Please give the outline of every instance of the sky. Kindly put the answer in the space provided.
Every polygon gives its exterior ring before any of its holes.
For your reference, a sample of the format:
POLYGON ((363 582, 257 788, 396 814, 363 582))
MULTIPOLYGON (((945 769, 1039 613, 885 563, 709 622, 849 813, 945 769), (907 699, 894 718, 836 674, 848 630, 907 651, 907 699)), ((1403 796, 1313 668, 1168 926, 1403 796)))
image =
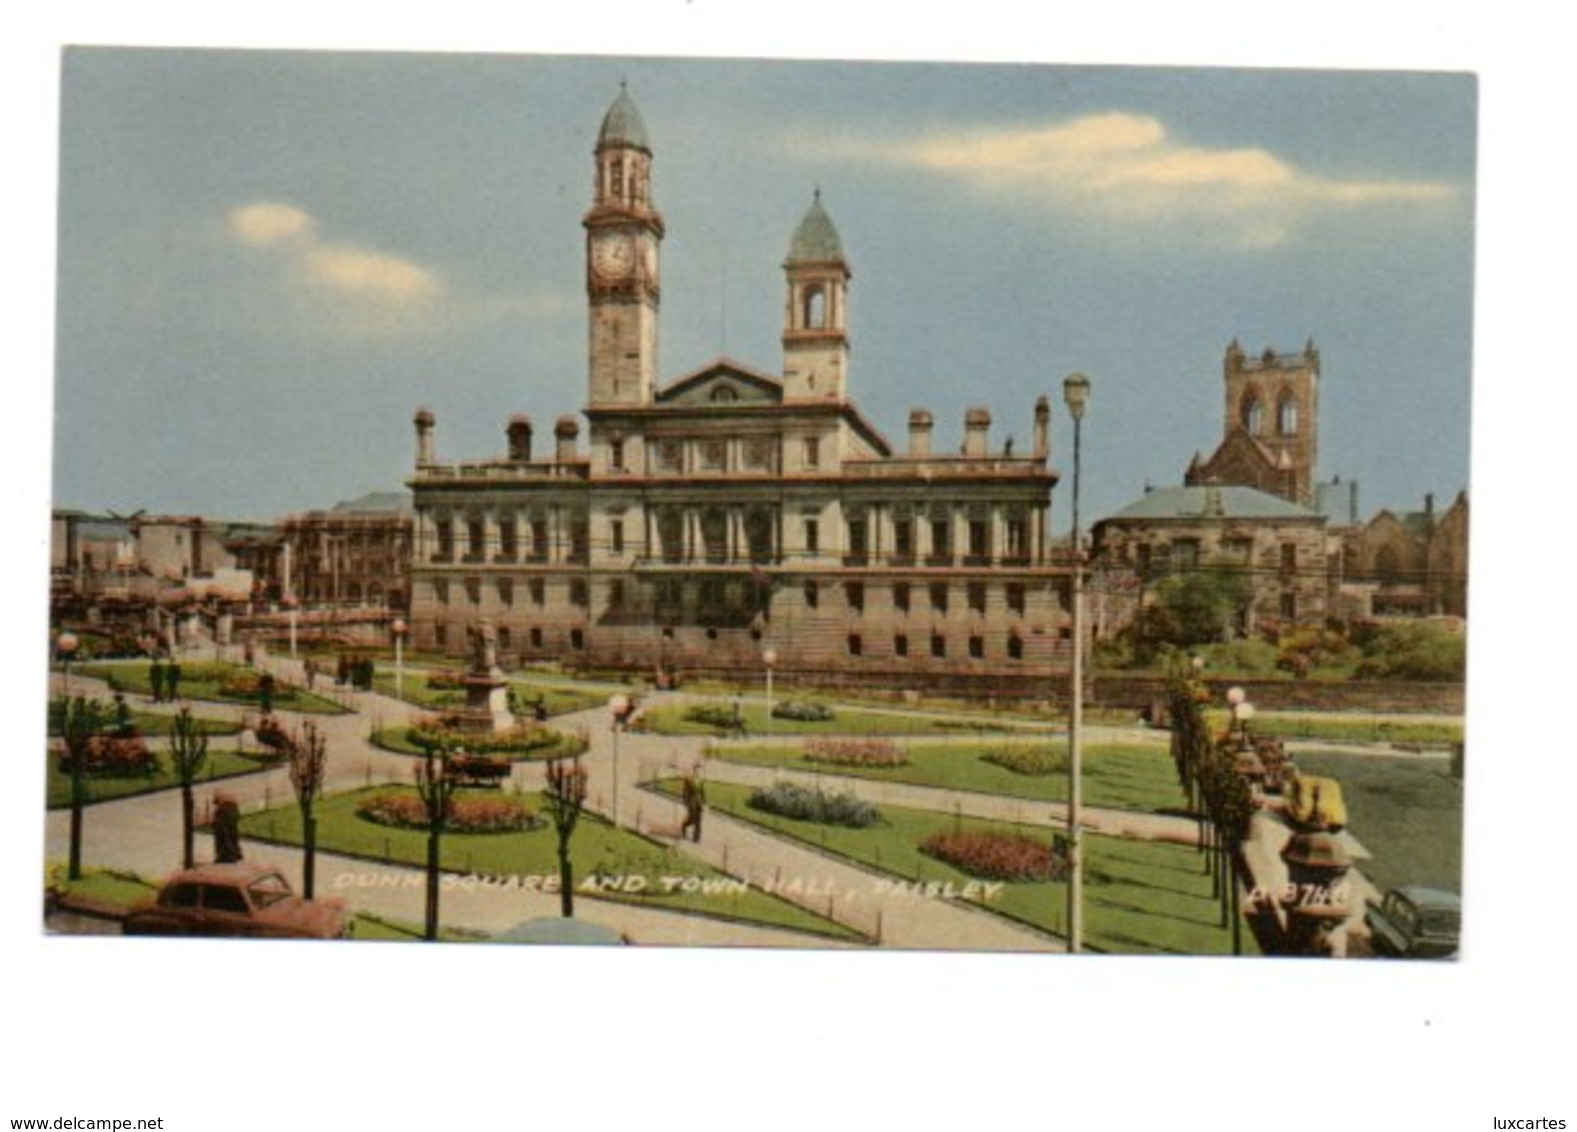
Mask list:
POLYGON ((54 502, 60 506, 263 520, 398 486, 412 468, 412 411, 434 410, 440 460, 501 454, 505 419, 521 411, 546 424, 584 406, 586 334, 581 218, 590 201, 592 146, 603 114, 625 82, 652 135, 655 201, 664 217, 660 376, 666 384, 720 356, 781 373, 782 256, 817 188, 850 257, 851 396, 898 448, 910 407, 932 410, 941 449, 958 442, 966 407, 989 406, 996 440, 1028 445, 1034 399, 1054 399, 1053 467, 1068 472, 1072 428, 1061 406, 1061 378, 1081 370, 1094 384, 1083 436, 1082 508, 1098 519, 1155 485, 1178 484, 1192 454, 1212 451, 1222 435, 1222 354, 1235 337, 1250 354, 1318 345, 1322 361, 1319 475, 1359 481, 1360 510, 1415 509, 1433 492, 1442 506, 1468 485, 1477 84, 1463 73, 155 49, 81 47, 64 55, 61 100, 54 502))

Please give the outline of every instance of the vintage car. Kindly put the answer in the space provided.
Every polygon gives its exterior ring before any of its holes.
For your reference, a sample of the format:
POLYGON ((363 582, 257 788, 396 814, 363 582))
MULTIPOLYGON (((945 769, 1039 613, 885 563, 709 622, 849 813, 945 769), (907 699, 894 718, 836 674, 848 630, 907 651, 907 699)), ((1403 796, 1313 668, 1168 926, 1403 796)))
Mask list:
POLYGON ((1455 893, 1419 886, 1406 886, 1388 891, 1378 905, 1371 903, 1366 911, 1365 922, 1370 931, 1372 951, 1377 955, 1416 958, 1441 958, 1455 955, 1459 946, 1460 916, 1460 897, 1455 893))
POLYGON ((307 900, 295 895, 283 875, 273 867, 243 863, 205 865, 169 875, 155 901, 133 907, 124 921, 123 930, 126 935, 186 935, 265 938, 346 938, 350 933, 350 916, 342 900, 307 900))

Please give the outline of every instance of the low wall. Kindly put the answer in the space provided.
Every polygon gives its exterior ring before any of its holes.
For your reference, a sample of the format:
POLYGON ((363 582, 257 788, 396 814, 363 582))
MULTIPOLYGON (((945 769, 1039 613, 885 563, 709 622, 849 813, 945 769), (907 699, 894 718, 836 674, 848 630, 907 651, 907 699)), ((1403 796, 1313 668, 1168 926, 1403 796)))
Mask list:
MULTIPOLYGON (((1463 714, 1466 690, 1462 684, 1395 681, 1324 681, 1250 678, 1206 680, 1215 701, 1224 702, 1228 687, 1243 687, 1248 701, 1264 710, 1357 711, 1406 713, 1463 714)), ((1100 705, 1138 709, 1166 697, 1166 678, 1151 676, 1100 675, 1093 682, 1092 699, 1100 705)))

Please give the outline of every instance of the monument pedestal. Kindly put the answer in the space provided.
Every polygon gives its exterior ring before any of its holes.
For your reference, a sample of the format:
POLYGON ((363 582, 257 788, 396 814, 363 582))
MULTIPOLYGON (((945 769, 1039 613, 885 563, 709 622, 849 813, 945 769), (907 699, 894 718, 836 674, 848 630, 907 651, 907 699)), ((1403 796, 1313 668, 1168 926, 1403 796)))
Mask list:
POLYGON ((467 700, 466 706, 454 713, 461 731, 473 733, 496 733, 514 726, 514 718, 508 706, 507 681, 499 671, 490 674, 472 674, 464 678, 467 700))

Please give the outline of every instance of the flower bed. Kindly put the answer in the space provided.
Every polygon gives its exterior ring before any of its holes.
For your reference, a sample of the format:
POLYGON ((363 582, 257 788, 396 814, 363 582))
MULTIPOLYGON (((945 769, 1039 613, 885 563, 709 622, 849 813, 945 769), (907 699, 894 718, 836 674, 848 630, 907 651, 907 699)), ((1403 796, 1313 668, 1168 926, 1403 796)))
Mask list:
POLYGON ((1048 746, 1005 745, 990 749, 981 755, 982 760, 1015 773, 1028 776, 1046 776, 1067 771, 1065 754, 1048 746))
POLYGON ((583 736, 571 735, 543 726, 527 724, 492 733, 465 731, 450 725, 441 718, 428 717, 406 729, 405 738, 414 748, 456 751, 462 750, 472 755, 504 755, 514 757, 539 757, 551 753, 567 756, 585 752, 588 744, 583 736))
POLYGON ((880 821, 880 812, 874 805, 860 800, 848 792, 835 795, 782 781, 769 788, 753 790, 746 803, 753 808, 788 818, 853 828, 866 828, 880 821))
POLYGON ((847 738, 818 738, 807 741, 803 747, 803 759, 821 765, 878 768, 904 766, 908 760, 902 748, 890 740, 878 738, 851 739, 847 738))
MULTIPOLYGON (((458 833, 508 833, 539 828, 544 822, 523 803, 515 799, 499 797, 453 799, 446 830, 458 833)), ((403 829, 427 829, 428 821, 425 805, 417 794, 409 792, 391 792, 374 795, 358 805, 356 813, 367 821, 403 829)))
POLYGON ((942 832, 929 837, 920 845, 923 853, 952 865, 970 875, 984 879, 1006 881, 1043 881, 1065 879, 1068 863, 1044 841, 1026 835, 980 832, 942 832))
MULTIPOLYGON (((158 774, 161 768, 159 758, 140 737, 119 737, 96 735, 88 739, 83 772, 86 776, 119 778, 152 776, 158 774)), ((74 762, 69 750, 62 750, 59 760, 60 772, 68 774, 73 772, 74 762)))

